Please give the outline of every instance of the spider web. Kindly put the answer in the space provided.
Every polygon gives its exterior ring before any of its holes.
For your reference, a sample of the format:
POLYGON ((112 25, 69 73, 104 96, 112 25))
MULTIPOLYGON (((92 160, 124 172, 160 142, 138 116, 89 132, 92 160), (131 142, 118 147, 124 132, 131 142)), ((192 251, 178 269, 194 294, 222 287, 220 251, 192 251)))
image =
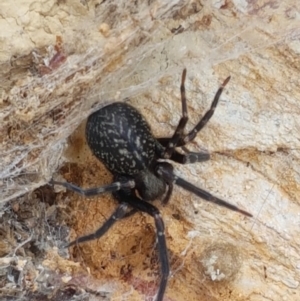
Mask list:
MULTIPOLYGON (((67 30, 53 34, 48 45, 43 45, 37 36, 35 42, 37 46, 24 52, 18 45, 23 39, 27 42, 32 37, 27 32, 19 41, 9 40, 8 47, 15 47, 15 53, 11 57, 11 52, 2 50, 2 62, 5 58, 9 61, 2 63, 1 97, 2 141, 0 164, 2 168, 0 173, 2 198, 4 202, 40 186, 48 181, 59 164, 65 140, 91 111, 91 106, 100 107, 105 103, 119 99, 132 98, 156 86, 159 80, 172 75, 174 84, 170 89, 177 92, 174 75, 179 75, 183 66, 188 66, 190 74, 197 70, 199 78, 204 77, 205 70, 210 70, 214 66, 270 46, 300 33, 291 27, 284 31, 268 32, 264 22, 267 17, 265 10, 246 15, 230 24, 225 24, 225 28, 216 30, 210 29, 210 25, 218 18, 220 23, 226 19, 226 10, 221 4, 213 6, 196 1, 187 1, 137 2, 137 6, 124 3, 118 4, 114 1, 100 3, 88 1, 72 6, 59 0, 55 7, 43 7, 37 2, 30 8, 28 14, 24 13, 24 8, 18 8, 15 15, 25 24, 31 14, 56 13, 59 21, 68 8, 71 20, 77 13, 82 15, 76 22, 70 23, 71 32, 67 30)), ((12 1, 10 5, 3 5, 3 10, 9 16, 17 5, 12 1)), ((5 25, 11 27, 12 21, 8 18, 5 25)))

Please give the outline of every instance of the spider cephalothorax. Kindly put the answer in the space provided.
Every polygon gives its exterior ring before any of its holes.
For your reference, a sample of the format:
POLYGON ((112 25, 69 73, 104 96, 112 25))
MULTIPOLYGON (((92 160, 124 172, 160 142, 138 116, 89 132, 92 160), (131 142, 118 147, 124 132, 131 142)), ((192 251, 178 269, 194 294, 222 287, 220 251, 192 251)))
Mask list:
POLYGON ((177 176, 174 172, 171 163, 165 161, 165 159, 183 164, 199 162, 209 160, 209 154, 201 152, 197 153, 188 151, 183 147, 184 153, 178 152, 175 148, 182 147, 195 138, 197 134, 205 125, 213 114, 221 94, 230 77, 225 80, 218 90, 210 108, 191 131, 187 135, 184 131, 188 119, 185 88, 186 68, 182 74, 181 86, 182 116, 172 137, 162 138, 155 138, 152 134, 149 126, 142 115, 134 107, 122 102, 113 103, 100 109, 89 116, 86 127, 86 138, 89 146, 96 157, 101 160, 114 176, 114 183, 96 188, 84 189, 66 182, 51 181, 52 184, 61 185, 69 189, 86 196, 91 196, 111 191, 120 204, 108 220, 94 233, 80 237, 66 246, 71 246, 75 244, 99 238, 119 219, 141 211, 151 215, 154 219, 157 232, 157 237, 162 276, 155 301, 162 301, 167 284, 169 273, 169 264, 166 243, 164 233, 164 225, 163 220, 158 209, 149 202, 162 197, 162 203, 166 205, 171 196, 174 184, 195 194, 205 200, 238 212, 250 217, 251 214, 233 205, 218 198, 177 176))

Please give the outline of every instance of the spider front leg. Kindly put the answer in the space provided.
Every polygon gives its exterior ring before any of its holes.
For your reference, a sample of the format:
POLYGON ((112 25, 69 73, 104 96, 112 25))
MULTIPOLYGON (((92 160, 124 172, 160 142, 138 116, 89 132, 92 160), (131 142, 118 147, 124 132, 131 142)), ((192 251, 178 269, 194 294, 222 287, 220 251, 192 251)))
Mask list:
POLYGON ((186 190, 198 196, 204 200, 226 208, 240 213, 246 216, 250 217, 254 216, 252 214, 234 205, 219 198, 214 196, 208 192, 192 184, 180 177, 173 173, 173 166, 167 162, 161 162, 156 166, 156 170, 157 174, 161 176, 164 180, 168 182, 172 182, 186 190))

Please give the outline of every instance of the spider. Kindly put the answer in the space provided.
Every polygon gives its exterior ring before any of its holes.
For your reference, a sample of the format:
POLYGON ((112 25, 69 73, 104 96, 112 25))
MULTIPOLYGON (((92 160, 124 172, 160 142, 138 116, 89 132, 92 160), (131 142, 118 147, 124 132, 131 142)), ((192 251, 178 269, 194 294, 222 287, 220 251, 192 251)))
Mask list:
POLYGON ((96 239, 102 237, 112 226, 118 220, 129 216, 139 211, 144 212, 153 217, 155 222, 161 272, 161 277, 155 301, 162 301, 166 289, 170 269, 166 242, 164 233, 165 229, 163 220, 159 210, 150 201, 160 198, 163 205, 168 204, 175 184, 205 200, 238 212, 252 218, 251 214, 215 196, 177 176, 170 161, 184 164, 207 161, 210 157, 208 153, 200 152, 189 152, 184 146, 195 138, 197 134, 206 124, 212 116, 224 88, 231 78, 227 77, 216 93, 210 108, 191 131, 186 134, 184 132, 188 120, 187 105, 185 89, 186 69, 182 72, 180 91, 182 107, 182 116, 172 137, 155 138, 151 132, 150 127, 142 115, 135 108, 124 102, 115 102, 96 111, 89 116, 86 125, 86 140, 93 153, 106 167, 114 175, 114 182, 105 186, 94 188, 84 189, 67 182, 59 182, 51 179, 51 185, 61 185, 84 196, 92 196, 104 193, 111 192, 119 204, 117 208, 102 226, 93 233, 80 237, 66 245, 66 247, 96 239), (179 146, 184 152, 176 150, 179 146))

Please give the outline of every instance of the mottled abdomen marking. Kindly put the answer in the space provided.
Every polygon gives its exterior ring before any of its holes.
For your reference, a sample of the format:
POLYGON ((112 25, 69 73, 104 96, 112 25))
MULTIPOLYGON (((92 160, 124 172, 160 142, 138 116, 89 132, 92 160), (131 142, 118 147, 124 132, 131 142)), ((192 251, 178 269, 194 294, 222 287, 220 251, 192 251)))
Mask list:
POLYGON ((119 103, 117 102, 102 108, 89 116, 86 127, 86 136, 88 144, 96 157, 103 162, 108 169, 113 173, 132 175, 136 175, 142 170, 146 169, 153 160, 155 151, 155 142, 148 124, 137 110, 131 106, 125 103, 119 103))

